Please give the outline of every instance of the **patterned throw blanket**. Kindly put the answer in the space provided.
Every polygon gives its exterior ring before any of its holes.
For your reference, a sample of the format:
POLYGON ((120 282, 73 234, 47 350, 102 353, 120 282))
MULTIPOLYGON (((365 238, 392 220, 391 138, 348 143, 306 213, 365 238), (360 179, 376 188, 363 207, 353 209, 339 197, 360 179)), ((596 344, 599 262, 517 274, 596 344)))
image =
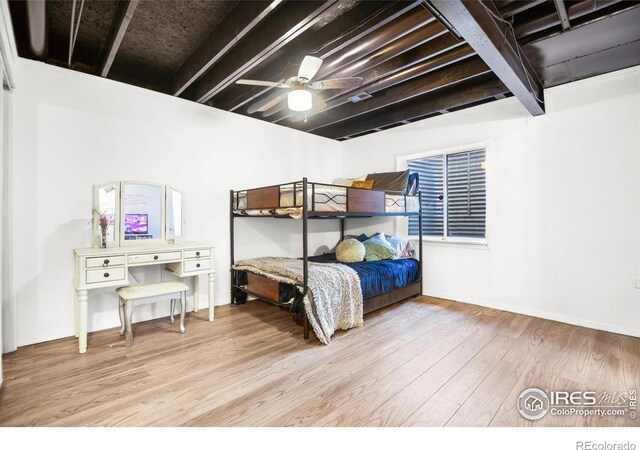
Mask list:
MULTIPOLYGON (((309 262, 308 294, 304 299, 305 310, 309 321, 318 339, 325 344, 329 344, 331 337, 337 329, 343 330, 363 326, 363 299, 359 277, 355 271, 346 265, 330 263, 315 263, 309 262)), ((264 276, 275 281, 293 284, 303 284, 303 264, 302 260, 292 258, 272 257, 264 257, 239 261, 233 268, 264 276)))

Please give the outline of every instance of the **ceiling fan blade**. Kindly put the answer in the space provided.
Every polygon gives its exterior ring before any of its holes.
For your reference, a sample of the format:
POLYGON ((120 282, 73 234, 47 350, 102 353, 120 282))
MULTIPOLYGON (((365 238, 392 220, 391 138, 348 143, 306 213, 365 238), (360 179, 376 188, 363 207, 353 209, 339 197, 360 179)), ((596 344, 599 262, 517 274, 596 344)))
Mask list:
POLYGON ((282 92, 275 96, 268 96, 250 106, 247 110, 248 114, 252 114, 256 112, 264 112, 270 109, 278 104, 287 98, 288 92, 282 92))
POLYGON ((363 82, 363 78, 359 77, 351 77, 349 78, 341 78, 324 80, 311 83, 309 86, 312 89, 320 90, 321 89, 353 89, 361 86, 363 82))
POLYGON ((304 58, 299 68, 298 75, 299 78, 303 78, 307 80, 311 80, 315 76, 323 62, 323 60, 319 58, 307 55, 304 58))
POLYGON ((323 109, 327 107, 327 105, 325 101, 317 94, 316 93, 312 93, 314 106, 320 109, 323 109))
POLYGON ((270 87, 285 88, 289 87, 285 83, 266 81, 260 80, 240 79, 236 81, 236 84, 246 85, 261 86, 270 87))

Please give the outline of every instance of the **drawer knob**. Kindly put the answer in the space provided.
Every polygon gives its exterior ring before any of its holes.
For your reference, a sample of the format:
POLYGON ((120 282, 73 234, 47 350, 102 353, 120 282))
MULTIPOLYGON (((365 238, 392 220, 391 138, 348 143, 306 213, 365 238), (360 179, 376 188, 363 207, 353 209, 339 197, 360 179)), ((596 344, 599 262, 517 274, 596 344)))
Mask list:
POLYGON ((103 276, 106 278, 108 278, 110 275, 107 271, 103 276))
POLYGON ((198 268, 202 265, 199 263, 197 263, 196 266, 198 268))
POLYGON ((156 254, 154 257, 154 260, 158 260, 159 258, 158 254, 157 256, 156 254))
POLYGON ((105 259, 103 263, 104 266, 108 265, 110 262, 110 260, 109 259, 105 259))
POLYGON ((200 253, 198 250, 196 253, 196 257, 199 258, 200 257, 200 253))

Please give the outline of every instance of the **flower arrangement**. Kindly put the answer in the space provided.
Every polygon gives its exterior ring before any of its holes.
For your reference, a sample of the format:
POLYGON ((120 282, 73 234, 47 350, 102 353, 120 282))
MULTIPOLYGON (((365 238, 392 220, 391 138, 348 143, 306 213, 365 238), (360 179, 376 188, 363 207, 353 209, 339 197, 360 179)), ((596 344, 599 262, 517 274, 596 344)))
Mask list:
POLYGON ((109 224, 109 218, 103 211, 102 213, 95 211, 98 217, 98 224, 100 228, 101 236, 101 247, 104 248, 106 247, 106 240, 107 232, 109 224))

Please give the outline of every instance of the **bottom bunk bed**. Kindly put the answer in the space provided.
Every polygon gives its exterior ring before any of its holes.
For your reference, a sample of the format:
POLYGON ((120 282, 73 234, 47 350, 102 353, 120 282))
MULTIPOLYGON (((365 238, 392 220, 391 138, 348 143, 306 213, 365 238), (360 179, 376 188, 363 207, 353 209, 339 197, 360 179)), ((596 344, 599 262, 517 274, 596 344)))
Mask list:
MULTIPOLYGON (((314 264, 328 264, 350 267, 357 275, 361 297, 361 314, 367 314, 405 299, 421 295, 421 274, 419 261, 413 258, 404 258, 388 260, 339 263, 334 252, 308 258, 313 276, 314 264)), ((233 272, 234 303, 245 303, 248 294, 284 308, 295 314, 303 324, 305 339, 309 334, 309 320, 306 313, 302 285, 291 281, 279 281, 268 273, 264 273, 260 270, 256 271, 250 261, 239 262, 233 272)), ((273 258, 278 263, 286 258, 273 258)), ((314 327, 315 334, 323 333, 314 327)), ((338 277, 345 277, 342 273, 338 277)), ((321 336, 317 337, 324 342, 321 336)), ((354 310, 360 308, 353 306, 354 310)))

